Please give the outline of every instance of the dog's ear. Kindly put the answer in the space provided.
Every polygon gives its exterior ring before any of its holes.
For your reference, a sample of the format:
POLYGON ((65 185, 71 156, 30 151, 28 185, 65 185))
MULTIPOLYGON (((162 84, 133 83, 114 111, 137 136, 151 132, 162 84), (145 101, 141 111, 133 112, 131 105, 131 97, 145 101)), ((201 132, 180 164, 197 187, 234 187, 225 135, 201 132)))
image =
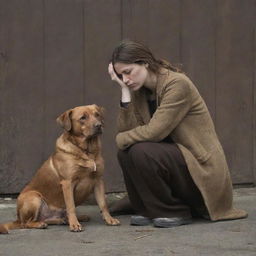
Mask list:
POLYGON ((97 110, 99 113, 102 119, 104 118, 105 109, 103 107, 95 105, 97 110))
POLYGON ((59 125, 67 131, 70 131, 72 127, 71 117, 72 111, 72 109, 71 109, 69 110, 68 110, 59 116, 56 120, 59 125))

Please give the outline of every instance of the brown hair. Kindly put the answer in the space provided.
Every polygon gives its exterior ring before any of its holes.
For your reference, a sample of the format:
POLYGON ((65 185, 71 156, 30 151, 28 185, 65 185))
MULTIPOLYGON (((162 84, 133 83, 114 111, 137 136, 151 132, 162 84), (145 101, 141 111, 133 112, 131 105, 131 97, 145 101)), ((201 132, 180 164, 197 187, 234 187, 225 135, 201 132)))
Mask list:
POLYGON ((159 60, 155 58, 149 48, 141 43, 140 43, 126 39, 126 40, 121 41, 119 45, 114 49, 112 56, 112 63, 113 65, 118 62, 129 64, 134 64, 132 63, 141 64, 148 64, 149 69, 154 73, 158 73, 161 67, 168 69, 173 71, 182 73, 182 71, 178 68, 174 66, 166 60, 160 59, 159 60))

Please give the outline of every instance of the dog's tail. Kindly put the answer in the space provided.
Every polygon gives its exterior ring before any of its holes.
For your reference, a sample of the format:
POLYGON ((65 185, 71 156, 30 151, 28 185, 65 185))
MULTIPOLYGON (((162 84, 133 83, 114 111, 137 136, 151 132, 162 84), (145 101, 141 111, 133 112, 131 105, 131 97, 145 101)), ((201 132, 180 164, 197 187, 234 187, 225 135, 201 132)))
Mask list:
POLYGON ((7 231, 14 229, 18 229, 22 228, 22 226, 21 222, 17 220, 17 221, 7 223, 3 224, 0 224, 0 234, 6 234, 10 233, 7 231))

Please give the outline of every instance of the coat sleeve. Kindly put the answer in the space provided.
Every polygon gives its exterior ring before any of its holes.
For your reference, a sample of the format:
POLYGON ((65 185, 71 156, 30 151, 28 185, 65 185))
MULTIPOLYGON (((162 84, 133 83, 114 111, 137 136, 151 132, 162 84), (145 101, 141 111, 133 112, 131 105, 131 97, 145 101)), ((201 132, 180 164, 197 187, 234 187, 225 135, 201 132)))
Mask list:
POLYGON ((130 130, 138 126, 139 125, 134 112, 134 107, 132 101, 128 106, 127 108, 120 106, 119 111, 119 113, 117 121, 117 126, 119 134, 121 132, 122 132, 130 130))
POLYGON ((189 110, 191 106, 191 92, 189 84, 187 80, 180 79, 173 81, 166 85, 163 90, 161 103, 152 117, 149 123, 145 125, 134 128, 128 131, 118 133, 116 137, 116 142, 119 149, 125 149, 137 142, 145 141, 158 142, 162 140, 170 134, 185 116, 189 110))

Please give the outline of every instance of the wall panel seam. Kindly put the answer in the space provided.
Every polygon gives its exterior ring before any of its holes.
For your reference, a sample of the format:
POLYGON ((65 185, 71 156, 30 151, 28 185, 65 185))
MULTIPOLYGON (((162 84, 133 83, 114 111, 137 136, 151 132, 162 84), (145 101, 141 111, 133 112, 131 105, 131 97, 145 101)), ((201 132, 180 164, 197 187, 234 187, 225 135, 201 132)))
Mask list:
POLYGON ((86 40, 85 35, 86 37, 85 28, 85 11, 86 5, 85 0, 84 0, 83 4, 82 17, 82 38, 83 36, 82 42, 83 46, 82 49, 83 59, 82 68, 83 78, 82 85, 83 83, 82 91, 83 95, 82 98, 83 104, 81 105, 84 105, 86 101, 85 96, 85 88, 86 86, 85 81, 86 77, 85 60, 86 60, 85 47, 86 40))
MULTIPOLYGON (((256 29, 254 26, 253 31, 253 48, 252 46, 253 52, 253 65, 252 82, 252 86, 253 90, 252 94, 253 100, 252 116, 253 126, 252 124, 253 143, 252 150, 253 170, 254 184, 256 184, 256 116, 255 118, 256 112, 256 29)), ((255 11, 256 13, 256 9, 255 7, 255 11)))
POLYGON ((179 5, 179 15, 180 23, 179 38, 179 60, 181 64, 181 65, 183 68, 184 69, 183 63, 182 48, 183 50, 182 43, 182 38, 183 22, 183 0, 181 0, 179 3, 180 7, 179 5))
POLYGON ((42 80, 43 86, 43 94, 44 92, 43 99, 43 124, 44 122, 43 128, 44 126, 43 134, 44 140, 43 138, 42 156, 42 162, 46 157, 46 136, 47 132, 45 131, 47 130, 46 123, 46 92, 47 88, 46 83, 46 5, 45 0, 42 1, 42 5, 43 11, 42 9, 43 15, 43 55, 43 82, 42 80))
POLYGON ((120 0, 120 28, 121 32, 120 30, 121 36, 121 38, 122 40, 124 35, 123 34, 123 25, 124 27, 123 20, 123 1, 125 0, 120 0))
POLYGON ((214 21, 214 114, 213 118, 214 120, 214 124, 216 124, 216 119, 217 121, 216 114, 217 116, 216 107, 217 94, 217 90, 216 73, 217 75, 216 70, 217 66, 216 65, 216 61, 217 45, 217 0, 215 0, 215 4, 214 21))

